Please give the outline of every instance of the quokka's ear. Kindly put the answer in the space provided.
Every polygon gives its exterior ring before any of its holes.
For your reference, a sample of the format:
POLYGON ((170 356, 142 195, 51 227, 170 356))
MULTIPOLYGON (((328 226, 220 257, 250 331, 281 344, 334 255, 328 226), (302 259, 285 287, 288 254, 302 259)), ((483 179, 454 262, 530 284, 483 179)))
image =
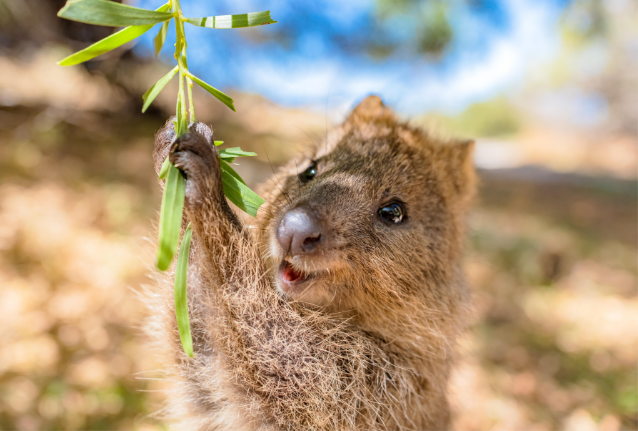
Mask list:
POLYGON ((450 143, 445 145, 441 145, 436 149, 438 164, 443 170, 443 173, 450 184, 453 192, 464 200, 469 200, 474 194, 476 186, 476 176, 473 158, 475 143, 473 140, 469 140, 456 143, 450 143))
POLYGON ((380 97, 375 95, 370 95, 361 101, 353 110, 346 121, 352 123, 360 123, 374 121, 383 121, 394 120, 395 118, 392 110, 384 105, 380 97))

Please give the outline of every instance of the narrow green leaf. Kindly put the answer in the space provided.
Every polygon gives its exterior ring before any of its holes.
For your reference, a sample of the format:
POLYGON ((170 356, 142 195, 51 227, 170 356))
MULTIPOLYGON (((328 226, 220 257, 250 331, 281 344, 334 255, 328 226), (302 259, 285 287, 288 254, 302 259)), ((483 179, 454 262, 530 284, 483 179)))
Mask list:
POLYGON ((117 32, 84 49, 73 54, 58 62, 59 65, 64 66, 69 66, 76 65, 94 58, 127 43, 143 34, 150 29, 153 25, 137 26, 131 26, 117 32))
POLYGON ((158 57, 163 46, 165 41, 170 21, 170 20, 162 23, 162 25, 158 33, 154 39, 154 49, 156 57, 158 57))
POLYGON ((58 13, 59 17, 90 24, 109 26, 134 26, 151 25, 171 19, 173 14, 161 11, 153 11, 134 7, 106 0, 68 0, 64 7, 58 13))
POLYGON ((158 179, 165 179, 168 171, 168 168, 170 164, 169 157, 167 157, 164 161, 160 170, 160 172, 159 174, 158 179))
POLYGON ((181 342, 185 352, 188 356, 193 357, 193 345, 188 312, 187 289, 187 273, 192 232, 191 224, 189 223, 183 236, 178 255, 175 276, 175 284, 174 289, 176 318, 181 342))
POLYGON ((188 131, 187 114, 184 110, 182 100, 182 95, 178 94, 177 100, 176 117, 176 133, 178 137, 181 136, 188 131))
POLYGON ((240 176, 229 164, 229 163, 223 160, 220 160, 220 161, 222 172, 225 170, 236 179, 240 182, 245 185, 244 181, 240 176))
POLYGON ((214 145, 217 146, 219 146, 223 144, 225 142, 223 141, 214 141, 214 145))
POLYGON ((222 182, 224 195, 239 208, 251 216, 255 217, 259 208, 265 201, 248 187, 235 171, 224 161, 220 159, 220 163, 222 171, 222 182))
POLYGON ((235 108, 233 104, 233 99, 224 93, 208 84, 190 73, 188 73, 188 76, 199 85, 235 112, 235 108))
POLYGON ((243 14, 216 16, 200 18, 185 18, 184 21, 196 26, 219 29, 223 29, 242 28, 262 25, 275 23, 278 21, 273 21, 270 16, 270 11, 262 11, 243 14))
POLYGON ((180 113, 181 107, 181 103, 179 93, 177 98, 176 105, 176 114, 174 119, 173 120, 174 125, 174 129, 177 134, 177 136, 179 136, 180 122, 178 121, 180 113))
POLYGON ((240 147, 233 147, 231 148, 226 148, 219 151, 219 157, 223 159, 233 159, 237 157, 257 156, 258 153, 242 151, 240 147))
MULTIPOLYGON (((193 93, 193 82, 190 77, 186 76, 186 87, 188 91, 188 95, 189 105, 188 109, 189 113, 189 123, 195 123, 197 122, 195 114, 195 109, 193 93)), ((186 58, 184 55, 184 61, 186 58)))
POLYGON ((148 90, 142 96, 144 103, 142 110, 143 114, 147 110, 150 105, 157 96, 178 71, 180 67, 176 66, 174 68, 161 78, 148 90))
POLYGON ((167 270, 178 247, 185 193, 185 180, 179 169, 170 163, 166 174, 166 180, 160 215, 159 234, 159 245, 157 257, 157 267, 161 270, 167 270))
MULTIPOLYGON (((99 41, 94 44, 63 59, 58 64, 62 66, 69 66, 76 65, 94 58, 112 50, 127 43, 143 34, 151 28, 155 24, 140 26, 131 26, 123 29, 99 41)), ((156 10, 163 12, 167 11, 171 6, 167 3, 156 10)))

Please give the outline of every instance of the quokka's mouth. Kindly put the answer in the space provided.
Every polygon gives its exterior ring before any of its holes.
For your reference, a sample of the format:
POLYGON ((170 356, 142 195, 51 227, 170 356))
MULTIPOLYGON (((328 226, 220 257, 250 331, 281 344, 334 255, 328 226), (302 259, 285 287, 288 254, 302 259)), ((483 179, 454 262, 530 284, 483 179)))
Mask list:
POLYGON ((281 282, 282 288, 286 291, 290 291, 295 290, 301 285, 313 278, 313 274, 301 271, 293 267, 291 263, 284 259, 280 264, 279 273, 279 277, 281 282))

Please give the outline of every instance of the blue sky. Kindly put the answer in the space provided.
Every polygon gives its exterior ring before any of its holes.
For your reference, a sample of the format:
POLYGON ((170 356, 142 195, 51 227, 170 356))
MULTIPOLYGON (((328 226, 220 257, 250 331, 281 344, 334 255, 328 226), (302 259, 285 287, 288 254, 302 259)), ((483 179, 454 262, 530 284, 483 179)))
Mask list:
MULTIPOLYGON (((180 0, 185 15, 195 17, 269 10, 278 24, 242 30, 216 30, 187 26, 189 67, 197 75, 216 87, 260 94, 280 104, 318 108, 348 106, 370 93, 378 94, 398 111, 410 115, 435 110, 452 113, 460 111, 468 105, 517 88, 535 68, 550 61, 558 52, 560 40, 557 25, 565 6, 565 1, 535 0, 491 0, 473 1, 449 0, 448 19, 454 31, 454 39, 445 54, 435 61, 417 53, 412 36, 417 27, 424 24, 412 12, 381 21, 375 0, 327 0, 301 1, 267 0, 218 0, 211 2, 196 0, 180 0), (371 57, 364 49, 370 40, 395 45, 394 53, 382 59, 371 57)), ((151 55, 155 30, 146 34, 136 49, 139 54, 151 55)), ((167 39, 163 58, 166 62, 171 63, 174 37, 167 39)), ((157 8, 162 0, 140 0, 137 5, 148 8, 157 8)))

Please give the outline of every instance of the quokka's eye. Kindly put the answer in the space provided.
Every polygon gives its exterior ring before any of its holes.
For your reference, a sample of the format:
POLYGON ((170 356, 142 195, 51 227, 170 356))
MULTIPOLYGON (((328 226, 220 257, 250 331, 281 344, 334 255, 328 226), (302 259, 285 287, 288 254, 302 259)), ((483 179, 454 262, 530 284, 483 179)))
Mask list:
POLYGON ((303 172, 299 174, 299 178, 303 181, 309 181, 313 179, 316 176, 317 172, 317 167, 316 162, 312 162, 310 166, 303 172))
POLYGON ((388 223, 395 224, 399 224, 403 222, 404 216, 404 211, 403 206, 399 203, 394 203, 383 206, 379 209, 377 213, 380 219, 388 223))

